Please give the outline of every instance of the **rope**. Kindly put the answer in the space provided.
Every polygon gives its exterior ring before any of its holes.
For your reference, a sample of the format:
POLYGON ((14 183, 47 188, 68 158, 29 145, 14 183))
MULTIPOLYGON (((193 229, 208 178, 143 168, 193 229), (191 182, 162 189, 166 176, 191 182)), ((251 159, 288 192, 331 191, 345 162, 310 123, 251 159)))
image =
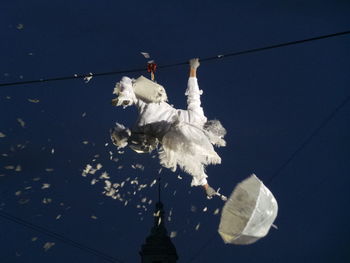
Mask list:
MULTIPOLYGON (((350 30, 347 31, 339 32, 331 34, 318 36, 316 37, 299 40, 277 44, 258 48, 244 50, 236 52, 228 53, 227 54, 214 56, 201 59, 200 61, 203 62, 221 59, 236 56, 257 52, 283 47, 300 44, 308 42, 315 41, 323 39, 337 37, 337 36, 346 35, 350 34, 350 30)), ((23 81, 16 82, 0 83, 0 87, 9 86, 15 86, 20 85, 40 83, 57 81, 66 80, 78 79, 82 79, 89 76, 93 76, 95 77, 113 75, 129 73, 141 72, 147 70, 144 68, 139 68, 137 69, 129 69, 116 71, 97 73, 85 74, 81 74, 72 76, 68 76, 51 78, 23 81)), ((159 69, 169 68, 188 64, 188 61, 183 62, 161 65, 158 66, 159 69)))
POLYGON ((95 249, 89 247, 72 240, 64 236, 51 231, 43 227, 36 225, 33 224, 29 222, 19 218, 11 215, 2 211, 0 211, 0 217, 21 225, 31 229, 37 232, 39 232, 45 235, 60 241, 69 245, 73 246, 100 258, 106 261, 114 263, 120 262, 121 263, 123 262, 95 249))

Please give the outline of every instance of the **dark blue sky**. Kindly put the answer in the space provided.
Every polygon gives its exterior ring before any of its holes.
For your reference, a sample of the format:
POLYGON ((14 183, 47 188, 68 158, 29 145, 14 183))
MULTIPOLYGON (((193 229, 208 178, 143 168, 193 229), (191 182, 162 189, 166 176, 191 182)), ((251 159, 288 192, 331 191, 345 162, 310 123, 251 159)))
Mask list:
MULTIPOLYGON (((46 228, 126 262, 139 262, 138 252, 152 225, 152 213, 156 195, 156 187, 148 187, 133 196, 127 205, 102 195, 104 183, 89 184, 104 171, 108 172, 112 182, 120 182, 137 177, 140 184, 150 184, 158 175, 159 165, 157 159, 147 155, 139 155, 129 150, 120 155, 109 143, 109 130, 116 121, 131 126, 136 118, 136 110, 113 108, 110 103, 114 84, 123 76, 93 77, 90 82, 74 80, 0 88, 0 132, 7 136, 0 139, 0 208, 6 212, 46 228), (104 165, 95 175, 81 176, 85 164, 104 165), (145 197, 153 203, 137 209, 145 197), (144 171, 131 168, 136 164, 144 165, 144 171), (110 161, 110 150, 119 162, 110 161), (47 204, 42 203, 44 198, 53 200, 47 204), (49 188, 41 189, 44 183, 50 184, 49 188), (17 119, 25 121, 24 128, 17 119), (40 100, 35 104, 27 99, 40 100)), ((193 57, 205 57, 343 31, 350 29, 350 5, 348 1, 90 1, 29 1, 3 0, 0 4, 0 83, 94 72, 139 68, 147 63, 139 52, 148 51, 159 65, 186 61, 193 57)), ((221 120, 227 131, 227 147, 218 150, 223 160, 221 165, 208 167, 209 181, 214 187, 221 187, 223 193, 229 194, 237 183, 253 172, 264 181, 272 175, 335 108, 349 95, 350 36, 333 38, 215 61, 203 63, 198 71, 199 86, 205 91, 202 100, 206 116, 221 120)), ((172 211, 171 221, 166 221, 168 231, 177 233, 174 240, 181 262, 247 262, 346 262, 350 260, 349 193, 349 130, 350 105, 346 105, 280 173, 269 187, 279 203, 279 213, 275 223, 280 230, 272 229, 267 237, 250 246, 225 245, 218 234, 198 255, 199 249, 214 235, 219 222, 219 216, 212 213, 224 204, 219 200, 206 200, 200 189, 190 187, 190 175, 163 170, 163 199, 167 212, 172 211)), ((104 262, 97 257, 0 217, 0 262, 104 262), (56 242, 46 253, 43 247, 46 242, 56 242)), ((156 78, 167 90, 170 103, 179 108, 186 107, 185 91, 188 71, 186 65, 157 71, 156 78)), ((125 183, 122 193, 128 196, 135 186, 125 183)), ((136 73, 128 76, 138 77, 136 73)))

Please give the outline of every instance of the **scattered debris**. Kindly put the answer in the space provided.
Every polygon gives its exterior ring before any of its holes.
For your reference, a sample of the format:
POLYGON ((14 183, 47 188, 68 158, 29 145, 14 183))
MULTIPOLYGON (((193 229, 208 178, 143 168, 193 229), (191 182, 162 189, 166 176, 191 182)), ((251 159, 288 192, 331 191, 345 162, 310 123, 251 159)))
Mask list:
POLYGON ((24 128, 25 127, 25 123, 21 118, 17 118, 17 120, 21 127, 24 128))
POLYGON ((42 201, 42 203, 47 204, 51 203, 52 201, 52 199, 50 198, 44 198, 42 201))
POLYGON ((90 72, 89 75, 85 76, 84 79, 85 83, 87 83, 92 79, 93 75, 94 74, 90 72))
POLYGON ((43 183, 41 189, 46 189, 50 187, 50 184, 46 183, 43 183))
POLYGON ((32 103, 39 103, 40 101, 41 100, 35 99, 29 99, 28 97, 28 101, 32 103))
POLYGON ((146 52, 139 52, 147 59, 151 58, 150 57, 150 54, 146 52))
POLYGON ((43 247, 45 251, 45 252, 49 250, 49 249, 55 245, 55 243, 53 242, 46 242, 43 247))

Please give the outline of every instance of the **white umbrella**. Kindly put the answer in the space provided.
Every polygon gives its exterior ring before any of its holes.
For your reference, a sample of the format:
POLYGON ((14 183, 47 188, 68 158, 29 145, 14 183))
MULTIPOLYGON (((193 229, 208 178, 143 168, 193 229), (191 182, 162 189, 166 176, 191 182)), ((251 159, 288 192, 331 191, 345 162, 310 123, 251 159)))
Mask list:
POLYGON ((237 185, 229 198, 226 202, 222 210, 221 219, 218 231, 225 243, 240 244, 252 244, 262 237, 266 236, 277 215, 278 207, 276 200, 268 188, 253 174, 251 176, 237 185))

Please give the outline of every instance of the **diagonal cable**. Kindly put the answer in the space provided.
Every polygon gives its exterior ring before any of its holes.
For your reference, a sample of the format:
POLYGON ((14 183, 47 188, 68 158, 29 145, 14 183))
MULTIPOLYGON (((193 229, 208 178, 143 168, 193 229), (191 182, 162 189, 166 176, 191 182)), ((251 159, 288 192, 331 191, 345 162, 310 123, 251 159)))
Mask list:
MULTIPOLYGON (((283 47, 300 44, 308 42, 314 41, 346 35, 350 34, 350 30, 347 31, 339 32, 310 38, 282 43, 258 48, 248 49, 236 52, 228 53, 227 54, 214 56, 200 59, 202 63, 203 62, 221 59, 236 56, 268 50, 283 47)), ((66 80, 78 79, 82 79, 88 76, 92 76, 97 77, 102 76, 122 74, 129 73, 141 72, 146 70, 146 68, 140 68, 136 69, 129 69, 116 71, 106 72, 87 74, 76 74, 72 76, 67 76, 51 78, 14 82, 0 83, 0 87, 40 83, 57 81, 66 80)), ((159 65, 158 68, 167 68, 179 66, 188 64, 187 60, 186 62, 182 62, 169 64, 159 65)))
MULTIPOLYGON (((350 100, 350 94, 323 120, 320 124, 305 140, 290 156, 276 171, 266 182, 267 185, 270 185, 275 178, 280 175, 282 170, 299 154, 326 125, 336 116, 338 112, 348 104, 350 100)), ((200 255, 203 250, 208 247, 215 238, 216 237, 216 233, 208 239, 190 259, 187 263, 193 262, 198 255, 200 255)))
POLYGON ((320 123, 317 127, 301 144, 290 156, 276 171, 267 181, 266 179, 266 184, 271 184, 274 179, 281 174, 281 173, 286 166, 304 149, 320 131, 333 119, 336 115, 350 100, 350 94, 320 123))
POLYGON ((113 263, 121 263, 124 262, 120 260, 106 254, 97 250, 84 245, 70 239, 60 234, 51 231, 43 227, 34 224, 22 219, 9 214, 2 211, 0 211, 0 217, 21 225, 31 229, 37 232, 39 232, 45 235, 60 241, 69 245, 73 246, 82 250, 98 257, 106 261, 113 263))

